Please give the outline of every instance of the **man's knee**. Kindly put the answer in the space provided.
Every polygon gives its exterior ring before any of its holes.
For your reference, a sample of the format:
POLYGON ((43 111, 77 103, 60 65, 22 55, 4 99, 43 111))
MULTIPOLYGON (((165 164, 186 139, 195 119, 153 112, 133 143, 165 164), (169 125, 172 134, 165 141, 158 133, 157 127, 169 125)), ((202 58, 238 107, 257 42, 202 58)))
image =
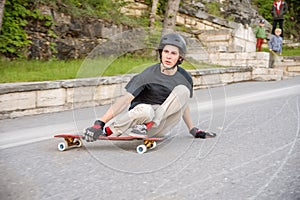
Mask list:
POLYGON ((179 85, 175 87, 172 92, 174 94, 181 100, 187 101, 190 95, 190 91, 186 86, 182 85, 179 85))
POLYGON ((153 117, 154 119, 155 112, 152 106, 147 104, 140 104, 136 106, 131 110, 130 109, 130 114, 131 118, 137 119, 141 119, 143 121, 147 122, 152 121, 153 117))

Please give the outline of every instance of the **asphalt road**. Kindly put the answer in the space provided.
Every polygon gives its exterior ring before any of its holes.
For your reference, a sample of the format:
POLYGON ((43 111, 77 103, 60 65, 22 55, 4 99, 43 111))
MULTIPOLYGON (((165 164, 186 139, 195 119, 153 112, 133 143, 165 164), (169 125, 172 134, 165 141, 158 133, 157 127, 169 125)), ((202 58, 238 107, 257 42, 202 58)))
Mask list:
POLYGON ((53 134, 71 132, 77 133, 92 124, 95 119, 103 113, 107 106, 56 113, 25 117, 0 121, 0 200, 71 199, 156 199, 189 200, 193 199, 224 200, 256 199, 263 200, 300 200, 300 77, 290 79, 276 82, 247 82, 196 91, 191 103, 193 119, 195 124, 199 127, 217 132, 218 136, 213 139, 202 140, 191 138, 182 121, 177 125, 167 139, 162 142, 154 149, 142 155, 136 154, 135 149, 138 142, 122 142, 100 141, 92 143, 84 143, 85 147, 73 149, 63 152, 59 152, 56 147, 62 140, 58 138, 53 138, 53 134))

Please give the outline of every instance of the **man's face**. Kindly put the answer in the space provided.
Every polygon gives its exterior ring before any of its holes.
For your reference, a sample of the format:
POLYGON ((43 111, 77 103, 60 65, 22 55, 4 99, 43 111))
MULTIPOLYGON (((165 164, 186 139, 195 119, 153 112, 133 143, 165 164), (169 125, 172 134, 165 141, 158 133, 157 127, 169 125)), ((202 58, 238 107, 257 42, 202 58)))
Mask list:
POLYGON ((166 45, 163 49, 162 54, 162 62, 165 67, 170 68, 174 66, 177 62, 180 56, 178 47, 170 45, 166 45))

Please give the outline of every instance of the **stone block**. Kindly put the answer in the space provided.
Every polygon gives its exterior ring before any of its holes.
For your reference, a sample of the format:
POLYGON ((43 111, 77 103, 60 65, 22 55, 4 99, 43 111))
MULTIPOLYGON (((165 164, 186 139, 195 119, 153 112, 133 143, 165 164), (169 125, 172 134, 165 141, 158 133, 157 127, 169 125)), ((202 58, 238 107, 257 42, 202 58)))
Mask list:
POLYGON ((36 92, 34 91, 30 92, 20 92, 4 94, 0 95, 0 112, 6 111, 10 111, 22 109, 28 109, 35 108, 36 106, 36 92))
POLYGON ((211 62, 214 64, 224 66, 234 66, 236 65, 232 65, 232 61, 230 60, 215 60, 211 62))
POLYGON ((185 25, 185 18, 183 16, 179 15, 177 15, 176 18, 176 23, 179 25, 185 25))
POLYGON ((300 72, 300 65, 298 66, 289 66, 287 67, 287 71, 292 72, 300 72))
POLYGON ((97 87, 94 94, 94 100, 99 101, 107 99, 113 99, 124 94, 124 86, 121 84, 114 84, 112 85, 102 85, 97 87))
POLYGON ((82 87, 78 88, 68 88, 67 91, 67 103, 75 103, 89 101, 93 101, 93 98, 96 91, 96 87, 82 87))
POLYGON ((211 42, 216 41, 228 41, 230 39, 230 35, 225 34, 223 35, 215 35, 211 37, 209 37, 207 41, 211 42))
POLYGON ((233 74, 234 73, 223 73, 225 74, 220 74, 220 78, 222 83, 232 83, 234 81, 233 74))
POLYGON ((210 75, 202 76, 202 81, 203 85, 212 85, 219 84, 221 83, 220 76, 219 74, 212 74, 214 75, 210 75))
POLYGON ((267 70, 269 71, 266 73, 270 75, 283 76, 284 70, 282 69, 272 69, 268 68, 267 70))
POLYGON ((245 60, 249 59, 249 54, 247 53, 235 53, 235 55, 236 61, 245 60))
POLYGON ((245 52, 255 52, 256 50, 256 42, 254 42, 246 41, 245 44, 245 52))
POLYGON ((264 75, 268 73, 268 69, 266 68, 253 68, 252 75, 264 75))
POLYGON ((199 30, 204 30, 205 29, 205 25, 203 23, 197 22, 195 26, 196 29, 199 30))
POLYGON ((257 74, 258 75, 253 75, 252 80, 259 81, 277 81, 282 79, 284 77, 282 77, 278 75, 270 75, 266 74, 262 75, 261 73, 261 75, 257 74))
POLYGON ((213 61, 211 62, 221 59, 219 57, 219 53, 213 53, 215 54, 212 53, 207 55, 209 56, 209 60, 213 61))
POLYGON ((234 73, 233 76, 233 82, 247 81, 252 79, 251 72, 236 72, 238 73, 234 73))
POLYGON ((202 85, 202 78, 199 76, 193 76, 193 80, 194 86, 197 86, 202 85))
POLYGON ((235 58, 235 54, 231 53, 220 53, 219 56, 220 59, 225 60, 234 60, 235 58))
POLYGON ((37 107, 41 107, 56 106, 64 105, 66 102, 66 89, 52 89, 54 90, 49 90, 37 91, 37 107))
POLYGON ((265 60, 260 60, 254 59, 256 60, 248 60, 247 62, 247 66, 255 68, 267 68, 269 66, 269 62, 265 60))

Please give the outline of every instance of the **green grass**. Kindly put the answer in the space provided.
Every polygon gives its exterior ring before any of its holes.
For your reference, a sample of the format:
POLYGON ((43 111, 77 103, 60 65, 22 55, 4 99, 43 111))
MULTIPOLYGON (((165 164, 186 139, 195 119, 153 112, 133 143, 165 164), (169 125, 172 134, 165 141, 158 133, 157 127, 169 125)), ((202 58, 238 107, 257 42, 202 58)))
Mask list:
MULTIPOLYGON (((158 62, 157 57, 145 57, 134 55, 126 55, 117 59, 109 58, 100 58, 92 60, 87 59, 83 60, 58 61, 56 60, 52 61, 24 60, 17 60, 9 61, 5 59, 0 59, 0 83, 23 82, 45 81, 92 77, 107 76, 111 76, 125 74, 136 73, 140 72, 147 67, 158 62)), ((196 66, 186 61, 182 65, 185 69, 206 68, 210 68, 223 67, 218 65, 214 65, 202 63, 196 66)), ((300 56, 300 48, 285 48, 283 50, 283 56, 300 56)), ((268 51, 268 48, 263 50, 268 51)))
POLYGON ((283 47, 282 54, 284 56, 300 56, 300 47, 296 48, 288 47, 283 47))
MULTIPOLYGON (((300 47, 295 48, 291 47, 283 46, 282 52, 282 56, 300 56, 300 47)), ((262 51, 265 52, 269 52, 269 48, 263 48, 262 51)))
POLYGON ((20 60, 10 61, 0 60, 0 83, 17 82, 43 81, 54 80, 58 80, 80 78, 88 77, 107 76, 117 75, 121 74, 130 73, 135 73, 140 71, 151 64, 156 62, 151 59, 138 59, 123 57, 112 62, 111 64, 107 62, 109 60, 82 60, 60 61, 38 61, 34 60, 30 61, 24 60, 20 60))
MULTIPOLYGON (((25 60, 13 60, 15 61, 0 60, 0 74, 1 76, 0 83, 23 82, 31 82, 40 81, 59 80, 92 77, 106 76, 110 76, 136 73, 140 72, 147 67, 158 62, 158 60, 154 58, 138 58, 135 56, 125 56, 117 59, 101 59, 91 60, 87 59, 83 60, 59 61, 41 61, 33 60, 29 61, 25 60)), ((185 61, 182 66, 186 69, 195 69, 195 66, 185 61)), ((204 64, 200 66, 203 68, 207 68, 218 67, 215 65, 206 65, 204 64)))

